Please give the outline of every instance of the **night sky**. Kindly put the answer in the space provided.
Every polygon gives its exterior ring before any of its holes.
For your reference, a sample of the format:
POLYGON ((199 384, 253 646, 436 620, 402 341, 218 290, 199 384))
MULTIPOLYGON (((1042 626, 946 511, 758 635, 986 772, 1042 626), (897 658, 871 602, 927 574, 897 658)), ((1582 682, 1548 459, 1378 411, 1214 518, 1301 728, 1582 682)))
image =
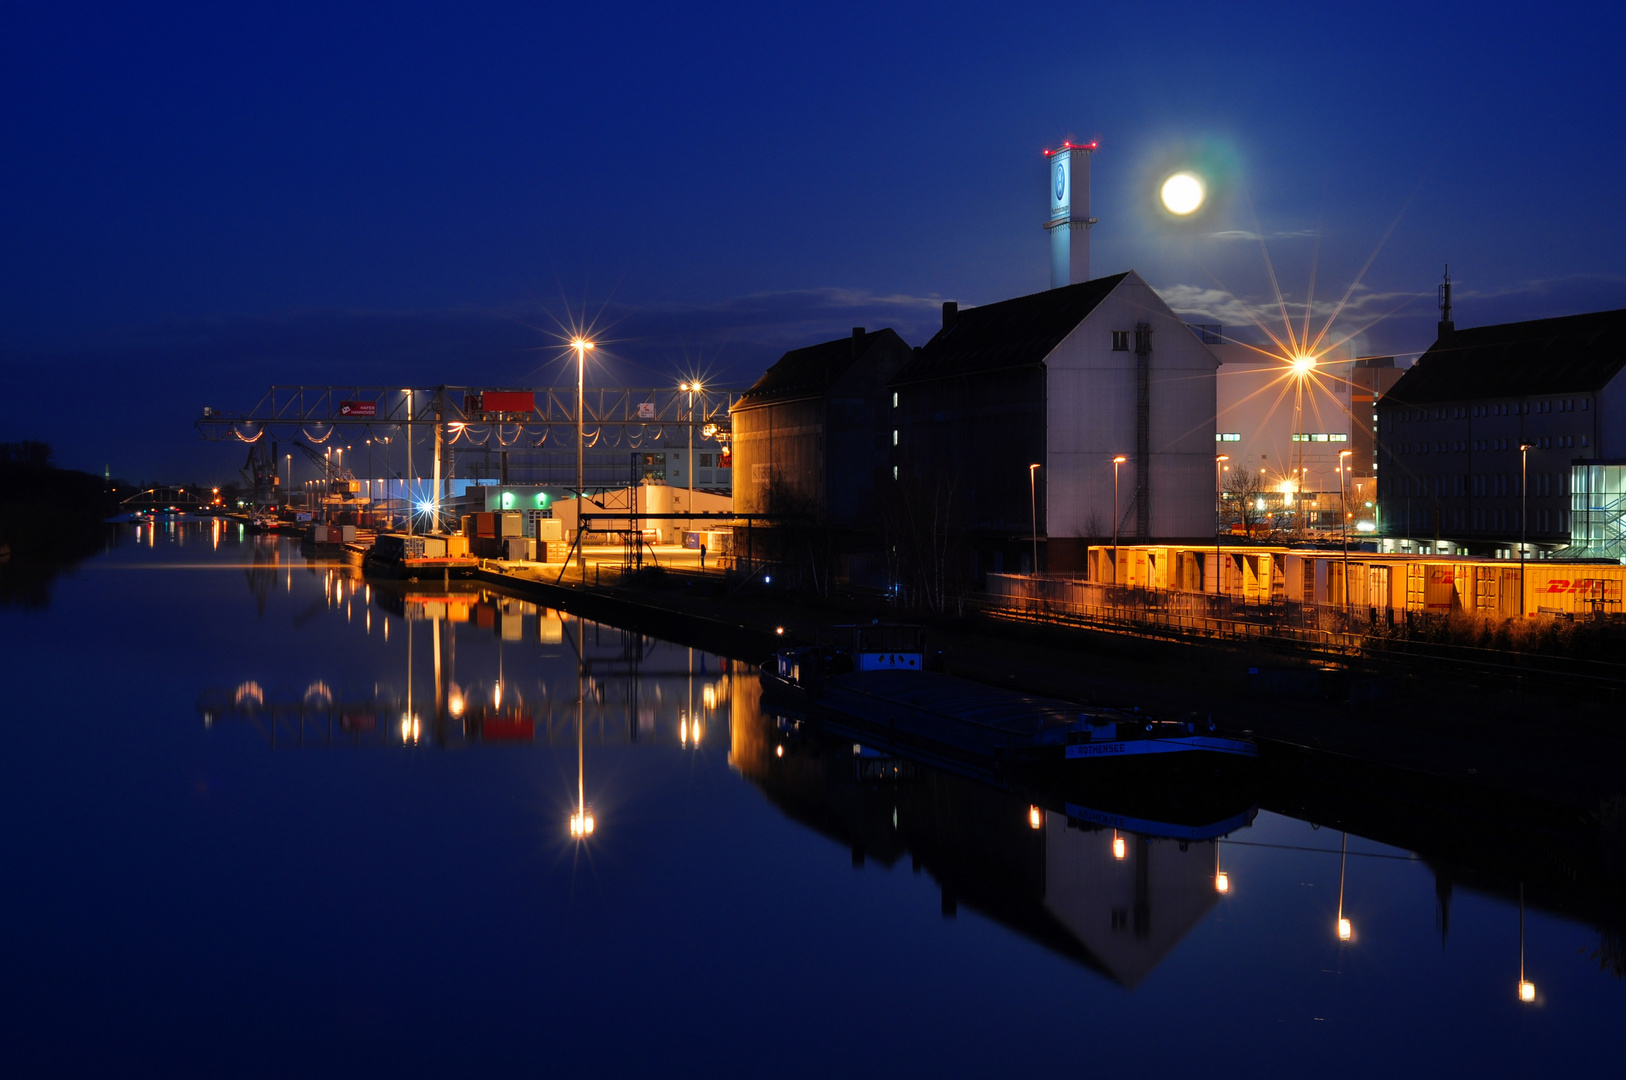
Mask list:
POLYGON ((0 18, 0 439, 46 438, 63 464, 139 479, 234 479, 243 450, 200 442, 190 425, 203 406, 246 410, 272 381, 545 386, 569 380, 555 347, 559 325, 588 312, 606 343, 591 379, 610 385, 669 386, 697 371, 715 385, 747 385, 784 349, 887 324, 918 345, 935 329, 942 299, 984 304, 1048 287, 1044 147, 1094 137, 1092 271, 1137 270, 1192 319, 1236 326, 1275 307, 1257 237, 1263 232, 1283 291, 1301 304, 1315 265, 1317 316, 1323 319, 1388 234, 1339 323, 1360 352, 1415 356, 1433 340, 1435 283, 1450 262, 1461 326, 1626 306, 1621 9, 1572 5, 1087 5, 461 5, 202 5, 192 8, 9 4, 0 18), (1171 221, 1156 208, 1156 185, 1176 167, 1202 171, 1213 198, 1193 221, 1171 221))

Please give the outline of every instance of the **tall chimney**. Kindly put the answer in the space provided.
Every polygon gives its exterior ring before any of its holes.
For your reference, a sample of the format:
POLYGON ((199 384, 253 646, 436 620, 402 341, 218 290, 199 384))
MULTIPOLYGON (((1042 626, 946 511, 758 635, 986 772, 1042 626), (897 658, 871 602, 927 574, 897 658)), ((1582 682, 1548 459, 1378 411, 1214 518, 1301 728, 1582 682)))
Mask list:
POLYGON ((958 306, 956 301, 945 301, 942 305, 942 329, 947 330, 954 326, 957 321, 958 311, 958 306))
POLYGON ((1441 313, 1441 317, 1437 327, 1437 338, 1442 339, 1450 336, 1454 331, 1454 323, 1452 318, 1451 283, 1449 275, 1448 263, 1445 269, 1444 279, 1439 288, 1439 306, 1441 313))
POLYGON ((1097 148, 1097 143, 1077 145, 1065 141, 1060 150, 1046 150, 1050 213, 1044 227, 1051 235, 1051 289, 1089 280, 1089 228, 1098 221, 1089 215, 1090 178, 1090 156, 1097 148))

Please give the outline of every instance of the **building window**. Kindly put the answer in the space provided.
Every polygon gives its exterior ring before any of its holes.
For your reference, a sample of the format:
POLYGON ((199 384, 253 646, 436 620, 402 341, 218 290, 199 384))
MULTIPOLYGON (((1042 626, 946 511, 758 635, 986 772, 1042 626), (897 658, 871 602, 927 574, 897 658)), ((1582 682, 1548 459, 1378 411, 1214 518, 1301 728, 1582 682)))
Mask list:
POLYGON ((1130 331, 1112 331, 1112 351, 1129 351, 1130 347, 1130 331))
POLYGON ((899 433, 897 429, 893 429, 892 434, 892 445, 896 447, 899 443, 899 433))
POLYGON ((892 394, 892 407, 897 408, 899 404, 899 395, 897 391, 892 394))
POLYGON ((892 477, 894 481, 898 480, 899 476, 899 469, 897 465, 894 465, 892 469, 892 477))
POLYGON ((1216 432, 1216 442, 1239 442, 1241 437, 1239 433, 1232 433, 1216 432))

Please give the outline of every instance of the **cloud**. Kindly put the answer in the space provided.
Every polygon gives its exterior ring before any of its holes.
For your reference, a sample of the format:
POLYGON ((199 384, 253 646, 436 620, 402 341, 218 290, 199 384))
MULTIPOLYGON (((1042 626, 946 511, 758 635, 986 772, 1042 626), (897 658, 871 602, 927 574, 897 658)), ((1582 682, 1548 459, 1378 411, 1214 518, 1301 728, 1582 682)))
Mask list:
MULTIPOLYGON (((1208 239, 1218 241, 1260 241, 1261 233, 1247 230, 1223 230, 1207 234, 1208 239)), ((1270 239, 1295 239, 1316 238, 1319 234, 1317 230, 1311 229, 1277 231, 1270 234, 1270 239)))

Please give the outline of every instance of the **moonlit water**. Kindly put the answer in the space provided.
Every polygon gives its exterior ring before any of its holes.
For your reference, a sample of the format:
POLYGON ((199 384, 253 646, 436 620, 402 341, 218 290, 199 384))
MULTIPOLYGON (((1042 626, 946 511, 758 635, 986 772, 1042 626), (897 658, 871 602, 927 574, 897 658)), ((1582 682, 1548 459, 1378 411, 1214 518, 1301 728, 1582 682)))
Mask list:
POLYGON ((236 526, 156 525, 56 583, 48 609, 1 612, 11 728, 1 776, 5 1000, 0 1062, 6 1075, 483 1075, 506 1069, 553 1075, 1334 1075, 1554 1075, 1606 1069, 1626 986, 1599 967, 1600 931, 1527 903, 1521 947, 1533 1001, 1522 1004, 1518 893, 1456 866, 1454 888, 1429 859, 1263 810, 1218 840, 1111 829, 1099 808, 1030 799, 839 746, 762 708, 753 666, 470 589, 368 587, 342 566, 304 560, 290 541, 242 536, 236 526))

